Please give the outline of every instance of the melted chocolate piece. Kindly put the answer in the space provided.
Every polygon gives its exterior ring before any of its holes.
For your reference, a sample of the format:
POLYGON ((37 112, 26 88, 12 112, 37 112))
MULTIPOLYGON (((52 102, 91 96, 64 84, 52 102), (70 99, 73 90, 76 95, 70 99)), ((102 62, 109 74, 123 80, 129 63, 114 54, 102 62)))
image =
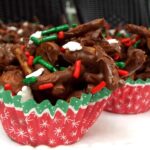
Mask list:
POLYGON ((21 89, 23 85, 22 79, 23 81, 23 75, 22 71, 18 69, 14 69, 14 70, 7 71, 2 73, 2 75, 0 77, 0 85, 4 85, 3 86, 8 83, 12 86, 12 91, 15 93, 19 92, 21 89))

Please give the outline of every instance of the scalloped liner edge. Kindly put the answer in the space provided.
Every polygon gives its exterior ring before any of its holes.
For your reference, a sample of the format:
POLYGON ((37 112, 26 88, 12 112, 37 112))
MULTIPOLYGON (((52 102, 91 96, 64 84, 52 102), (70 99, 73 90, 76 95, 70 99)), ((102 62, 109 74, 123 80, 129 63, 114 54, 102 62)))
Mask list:
POLYGON ((80 99, 76 98, 77 97, 72 97, 70 103, 68 103, 65 101, 61 99, 58 100, 55 106, 52 106, 52 105, 49 100, 45 100, 39 104, 37 104, 35 100, 29 100, 25 102, 21 102, 21 96, 17 95, 16 96, 12 96, 10 91, 5 91, 3 87, 1 85, 0 90, 0 101, 4 102, 4 104, 5 106, 15 108, 15 110, 22 111, 26 117, 27 116, 30 115, 29 114, 34 112, 37 116, 42 116, 44 113, 48 113, 52 119, 58 111, 64 116, 66 115, 69 109, 70 109, 75 113, 77 113, 79 109, 83 109, 87 108, 88 105, 93 105, 97 102, 99 102, 103 100, 105 100, 111 95, 111 91, 106 88, 104 88, 99 92, 93 95, 89 93, 90 94, 87 94, 83 93, 80 99))

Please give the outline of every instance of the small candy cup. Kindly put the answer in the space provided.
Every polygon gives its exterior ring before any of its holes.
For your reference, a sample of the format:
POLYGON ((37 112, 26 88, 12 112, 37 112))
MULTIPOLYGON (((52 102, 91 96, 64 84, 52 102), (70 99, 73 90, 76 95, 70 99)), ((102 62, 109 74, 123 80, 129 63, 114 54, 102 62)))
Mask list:
POLYGON ((124 114, 136 114, 145 112, 149 110, 150 108, 150 79, 148 79, 145 81, 139 79, 135 81, 134 81, 131 79, 127 79, 125 84, 124 86, 119 88, 114 91, 108 99, 108 103, 105 108, 105 110, 113 113, 124 114))
POLYGON ((58 100, 55 106, 52 106, 48 100, 44 100, 42 103, 38 104, 33 100, 29 100, 26 102, 20 102, 21 96, 12 96, 10 91, 5 91, 1 86, 0 91, 0 118, 4 129, 8 136, 13 140, 20 144, 36 146, 43 144, 53 147, 60 145, 66 145, 74 143, 78 141, 88 130, 93 124, 96 120, 104 108, 107 102, 107 100, 110 95, 110 91, 104 87, 100 92, 93 95, 91 94, 85 94, 83 93, 80 99, 74 97, 73 96, 69 104, 63 100, 58 100))

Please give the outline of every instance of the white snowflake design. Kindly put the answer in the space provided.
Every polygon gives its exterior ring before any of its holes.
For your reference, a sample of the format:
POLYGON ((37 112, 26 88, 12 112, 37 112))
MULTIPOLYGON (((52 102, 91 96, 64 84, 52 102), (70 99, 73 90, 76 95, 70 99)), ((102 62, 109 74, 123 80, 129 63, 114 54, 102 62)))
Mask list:
POLYGON ((56 124, 60 122, 60 119, 56 117, 54 119, 54 123, 56 123, 56 124))
POLYGON ((47 128, 49 125, 47 121, 48 120, 42 120, 42 123, 40 125, 41 128, 47 128))
POLYGON ((12 126, 15 126, 16 124, 15 120, 11 119, 10 122, 12 126))
POLYGON ((71 137, 75 137, 77 135, 77 131, 72 131, 71 133, 71 137))
POLYGON ((33 128, 29 127, 27 130, 30 135, 33 131, 33 128))
POLYGON ((38 136, 41 137, 45 135, 45 131, 41 132, 40 133, 39 131, 38 136))
POLYGON ((135 108, 135 110, 138 110, 140 107, 140 105, 136 105, 135 108))
POLYGON ((66 116, 64 120, 64 124, 69 123, 69 121, 73 121, 70 119, 70 116, 66 116))
POLYGON ((30 138, 31 142, 35 142, 36 140, 34 137, 30 136, 30 138))
POLYGON ((120 104, 116 104, 115 106, 118 110, 119 108, 120 110, 121 106, 120 104))
POLYGON ((27 116, 25 119, 25 121, 28 125, 29 123, 30 122, 33 120, 29 117, 31 116, 27 116))
POLYGON ((132 103, 129 103, 127 106, 128 110, 129 109, 132 107, 132 103))
POLYGON ((10 134, 13 134, 11 133, 15 134, 16 133, 15 128, 11 126, 9 129, 8 129, 10 134))
POLYGON ((58 127, 59 128, 55 128, 54 133, 56 136, 59 136, 62 131, 62 128, 58 127))
POLYGON ((130 95, 126 97, 130 100, 132 99, 132 96, 130 95))
POLYGON ((27 137, 27 133, 22 129, 18 129, 18 132, 16 133, 18 137, 25 138, 23 137, 27 137))
POLYGON ((88 121, 87 120, 85 117, 83 120, 83 124, 84 124, 88 121))
POLYGON ((143 97, 141 95, 137 95, 136 99, 139 100, 143 97))
POLYGON ((65 141, 67 138, 65 134, 63 133, 60 137, 61 140, 65 141))
POLYGON ((73 128, 77 128, 79 125, 80 121, 78 121, 72 120, 72 126, 73 128))
POLYGON ((145 97, 148 97, 150 93, 148 92, 146 92, 145 95, 145 97))
POLYGON ((19 122, 20 125, 23 125, 25 123, 23 119, 20 119, 19 122))
POLYGON ((54 145, 56 143, 54 139, 49 139, 49 143, 50 145, 54 145))
POLYGON ((4 108, 4 113, 0 115, 1 121, 7 120, 9 117, 9 112, 5 109, 4 108))
POLYGON ((67 145, 71 143, 72 142, 67 139, 67 140, 63 143, 67 145))

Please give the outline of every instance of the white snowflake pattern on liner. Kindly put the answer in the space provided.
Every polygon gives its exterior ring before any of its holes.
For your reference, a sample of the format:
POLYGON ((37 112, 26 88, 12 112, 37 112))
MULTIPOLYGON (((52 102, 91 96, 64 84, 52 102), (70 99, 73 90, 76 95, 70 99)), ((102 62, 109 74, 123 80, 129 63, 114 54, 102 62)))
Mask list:
POLYGON ((18 137, 25 138, 23 137, 27 137, 27 133, 22 129, 18 129, 18 132, 16 133, 18 137))
MULTIPOLYGON (((38 31, 34 33, 29 37, 32 38, 30 37, 41 38, 42 36, 42 32, 40 31, 38 31)), ((33 44, 33 41, 31 40, 29 40, 29 44, 33 44)))
POLYGON ((21 101, 24 102, 30 99, 33 99, 33 94, 32 96, 31 88, 27 86, 23 86, 21 91, 18 92, 17 95, 21 95, 22 97, 21 96, 21 101))
POLYGON ((42 120, 42 123, 40 125, 41 128, 47 128, 49 125, 47 121, 48 120, 42 120))
POLYGON ((4 108, 4 113, 0 115, 0 117, 1 121, 7 120, 9 117, 9 112, 5 109, 4 108))
POLYGON ((41 68, 37 70, 26 76, 26 78, 33 77, 38 77, 43 73, 44 69, 45 68, 41 68))
POLYGON ((114 44, 119 43, 118 40, 114 39, 109 39, 106 41, 110 44, 114 44))
POLYGON ((56 143, 54 139, 49 139, 49 143, 50 145, 54 145, 56 143))
POLYGON ((56 136, 59 136, 62 131, 62 128, 58 127, 59 128, 55 128, 54 132, 56 136))
POLYGON ((80 43, 73 41, 71 41, 62 46, 64 49, 68 49, 68 50, 73 52, 74 51, 78 51, 82 49, 82 47, 80 43))

